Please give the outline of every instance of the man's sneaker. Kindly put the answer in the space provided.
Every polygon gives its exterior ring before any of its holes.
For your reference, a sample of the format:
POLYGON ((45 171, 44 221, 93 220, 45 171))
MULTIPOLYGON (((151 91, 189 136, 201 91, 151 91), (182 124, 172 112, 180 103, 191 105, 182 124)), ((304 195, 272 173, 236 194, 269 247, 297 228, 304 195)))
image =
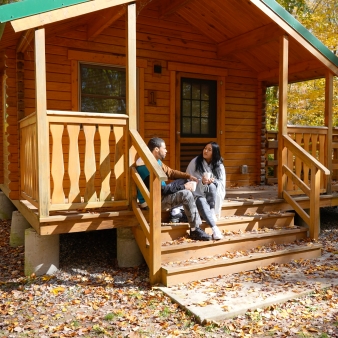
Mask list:
POLYGON ((221 232, 217 226, 215 226, 211 229, 213 230, 213 234, 212 236, 214 240, 220 240, 224 238, 223 234, 221 232))
POLYGON ((194 240, 209 241, 211 240, 211 236, 205 233, 202 229, 198 228, 197 228, 193 231, 190 230, 190 239, 194 240))

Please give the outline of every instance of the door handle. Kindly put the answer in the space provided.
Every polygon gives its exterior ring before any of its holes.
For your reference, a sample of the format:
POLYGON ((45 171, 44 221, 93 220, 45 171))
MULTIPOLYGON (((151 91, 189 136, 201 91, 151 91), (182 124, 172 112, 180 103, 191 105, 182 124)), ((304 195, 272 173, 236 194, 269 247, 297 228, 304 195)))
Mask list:
POLYGON ((175 132, 178 134, 180 134, 180 131, 175 132))

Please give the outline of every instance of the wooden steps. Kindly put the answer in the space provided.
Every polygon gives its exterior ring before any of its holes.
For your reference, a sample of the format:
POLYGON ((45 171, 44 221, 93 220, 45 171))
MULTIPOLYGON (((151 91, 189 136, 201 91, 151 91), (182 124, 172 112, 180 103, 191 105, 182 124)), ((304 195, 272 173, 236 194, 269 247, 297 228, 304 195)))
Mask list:
MULTIPOLYGON (((161 272, 162 284, 170 286, 180 283, 251 270, 274 263, 286 263, 294 259, 309 259, 319 257, 321 253, 321 245, 313 243, 308 240, 308 228, 294 225, 294 213, 288 212, 273 212, 249 215, 236 215, 237 206, 233 206, 233 214, 229 216, 224 216, 216 223, 224 235, 224 239, 217 241, 194 241, 189 239, 189 224, 185 223, 175 224, 163 223, 161 229, 161 272)), ((133 227, 135 237, 146 260, 148 262, 149 249, 140 228, 133 227)), ((212 234, 211 228, 203 223, 202 227, 207 233, 212 234)))
MULTIPOLYGON (((267 227, 268 228, 294 227, 294 213, 271 213, 269 214, 260 214, 249 216, 246 215, 242 216, 235 216, 237 215, 223 217, 217 224, 221 231, 225 233, 229 231, 236 232, 241 231, 243 232, 257 230, 267 227)), ((187 223, 175 224, 163 223, 161 230, 161 241, 164 242, 172 240, 186 235, 189 231, 189 226, 187 223)), ((207 233, 212 234, 211 228, 206 226, 201 226, 207 233)))
POLYGON ((219 258, 203 263, 191 264, 183 266, 163 266, 161 271, 162 275, 162 283, 167 286, 177 285, 175 284, 183 283, 229 274, 256 269, 256 268, 269 265, 273 263, 286 263, 293 259, 309 259, 319 257, 321 254, 321 245, 309 243, 310 244, 284 250, 280 250, 269 253, 254 253, 243 257, 228 259, 219 258))
POLYGON ((169 245, 162 246, 162 264, 178 261, 183 261, 191 259, 195 257, 204 257, 218 255, 228 252, 245 251, 258 247, 266 246, 272 243, 278 244, 289 243, 306 238, 307 229, 303 227, 301 228, 283 230, 267 230, 267 232, 257 233, 254 232, 241 234, 242 235, 225 236, 223 240, 202 242, 202 241, 187 242, 179 244, 169 245))

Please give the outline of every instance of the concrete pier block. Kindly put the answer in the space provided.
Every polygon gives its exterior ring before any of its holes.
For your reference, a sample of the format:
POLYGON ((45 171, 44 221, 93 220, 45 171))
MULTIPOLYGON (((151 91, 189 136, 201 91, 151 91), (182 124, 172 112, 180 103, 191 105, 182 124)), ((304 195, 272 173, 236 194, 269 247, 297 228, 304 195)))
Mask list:
POLYGON ((19 211, 13 211, 11 224, 10 239, 10 246, 15 247, 17 247, 25 244, 25 230, 31 227, 27 220, 24 217, 19 211))
POLYGON ((139 248, 132 232, 131 228, 117 228, 117 261, 119 267, 133 267, 141 265, 144 261, 142 254, 139 248))
POLYGON ((52 274, 58 270, 59 266, 59 235, 50 235, 42 236, 36 233, 36 232, 33 228, 25 229, 25 261, 24 272, 26 276, 30 276, 33 272, 36 275, 52 274))
POLYGON ((11 219, 12 218, 12 214, 16 209, 16 208, 9 198, 1 191, 0 192, 0 219, 3 220, 11 219))

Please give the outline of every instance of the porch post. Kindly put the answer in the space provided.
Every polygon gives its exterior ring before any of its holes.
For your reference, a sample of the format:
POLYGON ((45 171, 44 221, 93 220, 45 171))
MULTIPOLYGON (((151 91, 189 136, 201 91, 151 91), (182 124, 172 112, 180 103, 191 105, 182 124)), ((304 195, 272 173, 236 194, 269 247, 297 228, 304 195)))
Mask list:
POLYGON ((127 60, 126 69, 127 77, 126 75, 127 89, 126 93, 127 107, 127 113, 129 117, 129 129, 133 129, 137 130, 137 101, 136 78, 136 3, 132 3, 128 4, 127 19, 127 31, 126 54, 127 60))
POLYGON ((49 217, 50 192, 50 178, 49 145, 49 134, 47 116, 47 104, 46 81, 46 67, 45 44, 45 28, 40 28, 35 31, 35 78, 36 82, 35 91, 36 108, 37 148, 37 166, 38 188, 39 217, 49 217))
POLYGON ((327 167, 330 171, 330 175, 328 176, 326 181, 327 185, 326 188, 327 194, 332 194, 332 188, 331 184, 332 178, 332 144, 333 124, 333 120, 332 122, 333 116, 333 74, 327 70, 325 82, 325 124, 328 128, 326 144, 327 152, 327 167))
POLYGON ((283 191, 286 187, 286 177, 283 173, 283 165, 287 163, 287 153, 284 147, 283 135, 287 135, 287 102, 288 80, 288 60, 289 44, 288 37, 284 35, 280 37, 280 52, 279 75, 279 100, 278 133, 278 197, 281 198, 283 197, 283 191))

